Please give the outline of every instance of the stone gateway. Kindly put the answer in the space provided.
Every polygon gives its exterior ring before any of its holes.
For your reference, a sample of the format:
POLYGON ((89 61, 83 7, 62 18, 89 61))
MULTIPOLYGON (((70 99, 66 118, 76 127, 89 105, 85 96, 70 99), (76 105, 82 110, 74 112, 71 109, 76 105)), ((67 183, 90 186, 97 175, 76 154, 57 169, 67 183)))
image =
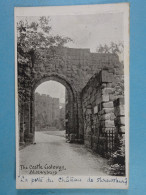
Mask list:
MULTIPOLYGON (((29 143, 33 143, 35 128, 35 118, 34 107, 35 95, 34 97, 35 89, 42 83, 51 80, 57 81, 65 86, 67 93, 66 116, 66 132, 68 135, 70 142, 76 142, 83 143, 88 147, 99 153, 104 153, 104 156, 109 156, 113 149, 116 145, 115 138, 121 136, 123 137, 125 132, 124 109, 124 75, 123 71, 124 67, 123 63, 119 61, 119 57, 115 54, 91 53, 89 49, 80 49, 61 47, 54 47, 49 49, 39 49, 31 54, 30 52, 29 63, 31 68, 28 69, 28 74, 31 74, 31 81, 26 83, 24 89, 29 94, 27 98, 19 98, 19 110, 20 144, 29 143)), ((18 69, 21 65, 19 62, 18 69)), ((19 70, 18 72, 18 78, 19 76, 19 70)))

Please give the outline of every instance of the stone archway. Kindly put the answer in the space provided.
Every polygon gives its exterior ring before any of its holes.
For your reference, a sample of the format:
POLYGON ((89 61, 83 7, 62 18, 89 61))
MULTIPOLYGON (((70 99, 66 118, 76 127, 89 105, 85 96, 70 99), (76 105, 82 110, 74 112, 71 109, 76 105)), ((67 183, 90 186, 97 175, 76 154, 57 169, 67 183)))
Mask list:
POLYGON ((68 116, 67 114, 68 125, 66 130, 70 137, 70 139, 77 137, 78 133, 78 112, 77 95, 76 90, 65 77, 56 73, 49 74, 39 79, 35 80, 32 86, 31 93, 31 101, 30 110, 31 112, 30 117, 31 115, 30 124, 30 132, 33 136, 31 137, 34 138, 35 128, 35 91, 38 86, 44 82, 49 81, 51 80, 56 81, 60 83, 65 86, 67 92, 68 100, 68 104, 67 108, 68 116))
MULTIPOLYGON (((90 49, 76 49, 72 48, 56 47, 55 50, 55 55, 51 56, 50 49, 39 49, 33 54, 32 54, 30 62, 31 66, 29 72, 31 76, 30 82, 26 89, 29 94, 28 100, 20 104, 21 118, 20 123, 23 124, 25 123, 25 129, 21 124, 20 133, 22 130, 22 134, 25 134, 23 139, 20 140, 27 142, 31 142, 33 136, 34 128, 34 91, 38 85, 45 81, 50 80, 58 81, 65 86, 67 90, 70 97, 71 107, 70 109, 72 125, 70 121, 69 130, 69 134, 76 134, 77 140, 85 140, 83 110, 84 110, 83 103, 84 105, 83 96, 83 89, 87 87, 89 81, 98 73, 104 68, 104 65, 106 69, 110 69, 110 75, 114 71, 113 67, 120 63, 117 56, 110 54, 105 55, 96 53, 90 53, 90 49)), ((96 98, 91 98, 92 92, 91 88, 87 95, 86 99, 92 101, 97 102, 96 98)), ((101 95, 97 98, 101 99, 101 95)), ((95 88, 94 92, 97 90, 95 88)))

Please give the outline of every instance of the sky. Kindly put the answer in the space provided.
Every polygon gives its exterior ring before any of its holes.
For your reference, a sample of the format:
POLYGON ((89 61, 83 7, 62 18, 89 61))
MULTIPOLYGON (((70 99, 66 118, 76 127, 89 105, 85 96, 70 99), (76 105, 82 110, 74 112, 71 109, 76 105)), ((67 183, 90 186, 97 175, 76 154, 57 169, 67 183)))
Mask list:
MULTIPOLYGON (((89 48, 91 52, 96 52, 97 47, 101 44, 102 45, 106 44, 109 45, 111 41, 112 42, 119 43, 119 42, 123 42, 123 21, 122 17, 123 17, 122 13, 105 13, 107 14, 79 15, 67 15, 69 16, 64 15, 58 16, 60 15, 52 16, 50 18, 50 24, 52 27, 51 35, 57 35, 66 36, 72 39, 74 41, 69 43, 66 46, 73 48, 89 48)), ((61 84, 57 82, 53 81, 49 81, 40 85, 35 91, 41 94, 48 94, 53 97, 58 97, 63 104, 65 97, 65 87, 61 84)), ((29 17, 30 22, 31 21, 37 21, 39 17, 29 17)))
POLYGON ((118 43, 123 41, 123 23, 122 14, 120 13, 106 13, 108 14, 87 15, 83 15, 55 16, 51 16, 51 19, 50 23, 52 27, 52 34, 57 34, 70 37, 73 41, 73 42, 68 44, 69 47, 80 48, 88 48, 92 51, 90 52, 95 52, 98 45, 101 44, 110 44, 110 42, 114 42, 118 43))
MULTIPOLYGON (((105 44, 109 45, 111 41, 112 42, 119 43, 119 42, 123 42, 123 29, 124 31, 123 22, 123 14, 121 13, 106 13, 103 14, 99 13, 101 14, 80 15, 53 15, 49 16, 50 18, 50 26, 52 27, 51 34, 53 35, 57 35, 66 36, 72 39, 74 41, 69 43, 66 46, 74 48, 89 48, 92 52, 96 52, 96 49, 99 44, 105 44)), ((30 22, 36 21, 40 18, 37 16, 31 17, 33 16, 22 17, 18 16, 20 17, 17 17, 17 21, 23 20, 27 19, 30 22)))
POLYGON ((50 95, 50 96, 55 98, 59 98, 60 102, 61 103, 65 103, 65 87, 61 84, 59 82, 53 81, 47 81, 41 84, 36 88, 35 92, 37 92, 41 94, 46 94, 50 95))

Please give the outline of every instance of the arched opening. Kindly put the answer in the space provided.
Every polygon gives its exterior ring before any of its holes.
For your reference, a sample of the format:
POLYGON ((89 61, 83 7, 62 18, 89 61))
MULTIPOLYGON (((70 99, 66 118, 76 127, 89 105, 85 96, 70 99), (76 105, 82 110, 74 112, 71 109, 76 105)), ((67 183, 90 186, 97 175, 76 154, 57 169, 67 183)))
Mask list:
MULTIPOLYGON (((40 94, 43 92, 43 89, 41 89, 43 85, 44 85, 47 91, 48 95, 49 95, 49 90, 48 92, 49 86, 47 88, 47 82, 52 82, 52 83, 56 82, 56 85, 58 82, 58 85, 63 86, 60 88, 65 88, 64 102, 65 110, 65 115, 63 120, 62 123, 64 123, 65 131, 67 137, 69 138, 71 134, 77 135, 78 133, 78 124, 77 122, 78 118, 78 114, 76 96, 76 92, 74 88, 69 83, 67 80, 57 75, 50 75, 37 81, 33 86, 32 90, 32 94, 31 113, 31 128, 30 128, 32 135, 33 133, 33 141, 35 141, 35 131, 40 130, 37 128, 40 128, 37 123, 35 113, 35 109, 36 91, 37 93, 40 88, 42 91, 40 94)), ((44 130, 48 129, 49 127, 53 129, 56 126, 57 129, 56 123, 55 125, 55 120, 52 120, 52 125, 51 122, 47 124, 48 123, 44 124, 44 130)), ((61 104, 58 106, 60 106, 59 111, 60 113, 61 104)), ((59 101, 54 99, 53 101, 59 101)), ((61 103, 62 100, 60 100, 60 103, 61 103)), ((58 121, 58 125, 59 127, 59 122, 58 121)), ((37 94, 38 96, 39 99, 39 95, 37 94)), ((57 103, 58 105, 59 103, 59 102, 57 103)), ((45 99, 45 94, 44 97, 45 99)), ((61 130, 61 127, 58 128, 60 128, 61 130)))
POLYGON ((65 86, 58 82, 50 80, 51 81, 46 81, 41 84, 36 88, 35 93, 35 110, 35 142, 40 142, 44 140, 39 137, 44 134, 51 135, 61 136, 65 137, 66 133, 67 120, 66 117, 66 103, 68 98, 67 97, 67 92, 65 86))

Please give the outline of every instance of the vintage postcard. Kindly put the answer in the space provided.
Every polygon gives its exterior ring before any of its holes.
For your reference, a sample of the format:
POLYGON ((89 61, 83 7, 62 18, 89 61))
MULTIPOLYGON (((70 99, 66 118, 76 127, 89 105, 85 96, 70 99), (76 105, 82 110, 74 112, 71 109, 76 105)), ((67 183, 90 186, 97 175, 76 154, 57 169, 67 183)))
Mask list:
POLYGON ((63 188, 100 188, 127 189, 129 184, 129 3, 119 3, 117 4, 91 5, 73 6, 37 7, 15 7, 15 89, 16 111, 16 189, 63 188))

